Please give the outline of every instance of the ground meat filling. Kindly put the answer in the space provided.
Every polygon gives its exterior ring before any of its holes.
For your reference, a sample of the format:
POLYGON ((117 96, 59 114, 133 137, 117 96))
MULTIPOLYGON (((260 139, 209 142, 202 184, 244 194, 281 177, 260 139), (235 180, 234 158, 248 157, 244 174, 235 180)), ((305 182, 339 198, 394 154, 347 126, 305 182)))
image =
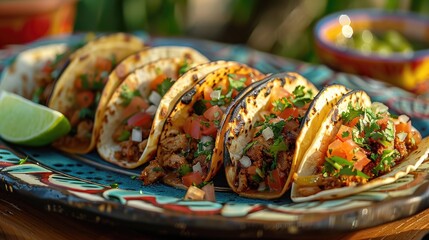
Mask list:
MULTIPOLYGON (((148 139, 150 133, 150 129, 139 129, 140 132, 141 130, 143 141, 139 142, 140 141, 134 141, 131 136, 127 140, 123 141, 117 141, 121 149, 117 151, 115 151, 114 156, 117 159, 125 160, 129 162, 137 162, 142 154, 147 144, 147 137, 148 139)), ((133 127, 131 126, 127 126, 123 125, 118 128, 115 132, 113 136, 114 140, 119 138, 121 133, 125 131, 131 132, 133 131, 133 127)))
POLYGON ((203 176, 207 175, 209 167, 209 162, 206 155, 200 155, 195 158, 195 152, 197 148, 197 140, 189 137, 185 134, 170 135, 170 137, 164 138, 160 144, 161 152, 156 159, 150 162, 156 162, 157 166, 161 168, 164 174, 160 174, 159 171, 152 171, 150 167, 145 168, 142 175, 142 179, 144 180, 144 184, 148 185, 155 182, 165 175, 165 171, 172 172, 176 172, 178 178, 180 174, 176 171, 185 165, 193 166, 199 162, 202 170, 203 176))
MULTIPOLYGON (((286 147, 287 145, 287 150, 277 152, 275 157, 272 152, 273 145, 275 145, 275 141, 273 138, 269 139, 265 139, 262 135, 255 136, 249 143, 255 143, 246 151, 245 155, 250 159, 251 163, 249 167, 241 167, 238 174, 236 176, 236 184, 238 192, 243 192, 251 190, 264 191, 266 190, 273 191, 273 189, 267 189, 266 183, 270 177, 272 169, 278 169, 280 173, 280 179, 284 179, 290 171, 295 150, 297 137, 299 132, 299 124, 285 124, 285 127, 281 131, 279 138, 283 140, 286 147)), ((261 127, 256 127, 255 133, 257 133, 264 129, 261 127)), ((279 118, 274 121, 284 121, 279 118)))

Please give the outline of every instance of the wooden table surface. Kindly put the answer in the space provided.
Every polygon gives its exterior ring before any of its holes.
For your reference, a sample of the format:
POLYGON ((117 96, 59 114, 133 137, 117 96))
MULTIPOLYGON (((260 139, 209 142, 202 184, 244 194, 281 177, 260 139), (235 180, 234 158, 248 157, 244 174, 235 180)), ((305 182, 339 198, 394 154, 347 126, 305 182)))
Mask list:
MULTIPOLYGON (((9 240, 43 240, 47 239, 64 240, 84 240, 88 239, 95 240, 125 239, 129 240, 136 239, 142 239, 146 240, 157 239, 165 239, 166 237, 138 231, 121 227, 91 223, 83 221, 56 213, 49 212, 42 208, 26 200, 20 199, 16 195, 4 192, 0 192, 0 239, 9 240)), ((332 240, 363 239, 412 240, 429 239, 424 235, 429 234, 429 208, 419 214, 397 221, 371 228, 358 231, 334 235, 330 235, 328 239, 332 240)), ((297 236, 296 239, 325 239, 320 236, 297 236)))

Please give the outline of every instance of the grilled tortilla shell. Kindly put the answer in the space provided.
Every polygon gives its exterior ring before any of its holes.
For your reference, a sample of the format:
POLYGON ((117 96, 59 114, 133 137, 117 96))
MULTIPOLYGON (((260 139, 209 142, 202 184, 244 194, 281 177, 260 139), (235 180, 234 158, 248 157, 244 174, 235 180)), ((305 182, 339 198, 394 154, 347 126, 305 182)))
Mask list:
POLYGON ((115 42, 104 45, 87 54, 74 58, 69 64, 57 82, 48 103, 48 107, 61 112, 71 121, 73 131, 53 143, 53 146, 65 152, 82 154, 87 153, 94 149, 96 142, 96 134, 94 134, 94 124, 101 119, 96 119, 95 114, 100 96, 96 93, 94 104, 88 107, 94 108, 93 112, 77 115, 78 110, 83 109, 78 103, 78 98, 79 90, 76 85, 77 79, 81 79, 80 88, 85 88, 90 82, 93 86, 94 79, 102 78, 102 82, 97 82, 99 89, 96 91, 107 92, 115 91, 112 89, 104 88, 107 77, 110 72, 116 65, 120 61, 143 48, 143 42, 131 40, 126 36, 126 44, 120 42, 116 47, 115 42), (106 68, 106 64, 99 66, 99 61, 103 62, 110 61, 106 69, 101 70, 102 67, 106 68), (85 126, 78 125, 85 121, 85 126))
POLYGON ((67 44, 51 44, 26 50, 17 55, 16 59, 8 66, 4 69, 0 83, 0 90, 9 91, 22 96, 28 99, 32 99, 33 94, 39 86, 36 80, 41 73, 44 66, 49 62, 54 61, 57 55, 64 53, 67 49, 67 44))
MULTIPOLYGON (((293 154, 292 162, 290 163, 290 168, 282 170, 285 177, 285 182, 281 189, 274 190, 260 189, 252 189, 250 188, 239 190, 239 182, 240 174, 248 173, 248 167, 253 166, 254 162, 249 166, 241 166, 240 159, 245 155, 244 151, 251 142, 257 132, 257 122, 263 121, 262 114, 266 115, 265 111, 267 105, 271 104, 270 99, 277 97, 275 93, 283 89, 290 93, 299 86, 315 94, 318 92, 314 85, 298 74, 294 73, 281 73, 268 77, 264 80, 251 86, 252 90, 236 99, 237 104, 231 107, 229 115, 225 120, 222 136, 226 140, 224 153, 225 171, 228 183, 232 190, 242 196, 251 198, 268 199, 280 198, 290 187, 292 176, 300 157, 310 144, 322 121, 326 116, 332 106, 332 102, 336 102, 347 89, 338 85, 333 85, 327 90, 322 91, 318 93, 310 104, 298 129, 298 134, 293 152, 288 154, 293 154)), ((288 161, 284 159, 278 159, 277 162, 288 161)))
MULTIPOLYGON (((209 73, 195 85, 181 96, 174 104, 174 108, 168 116, 166 120, 160 135, 156 158, 144 169, 141 176, 145 184, 149 184, 161 178, 166 184, 180 188, 187 188, 191 183, 188 185, 184 184, 182 177, 186 177, 182 170, 184 166, 188 166, 189 172, 186 173, 187 177, 191 174, 200 174, 199 179, 206 182, 210 181, 222 166, 223 148, 218 147, 224 143, 219 135, 222 124, 217 126, 211 141, 207 142, 211 147, 205 146, 203 148, 211 153, 206 153, 197 157, 196 145, 202 143, 202 139, 208 137, 198 135, 200 132, 197 127, 198 137, 191 133, 186 133, 185 129, 192 122, 199 122, 203 117, 202 112, 197 113, 196 106, 200 103, 206 103, 210 102, 207 98, 222 100, 224 96, 217 98, 212 97, 213 94, 207 93, 208 88, 214 91, 221 91, 216 89, 221 88, 229 93, 234 90, 227 87, 232 85, 230 81, 236 81, 243 80, 241 83, 244 84, 244 80, 253 82, 258 81, 265 76, 255 69, 239 63, 235 63, 225 67, 219 68, 209 73), (203 157, 199 172, 195 165, 200 165, 200 163, 193 163, 199 158, 203 157)), ((199 129, 203 132, 203 123, 207 127, 214 122, 204 122, 201 120, 199 129)), ((226 114, 218 114, 218 124, 226 114)), ((222 105, 224 113, 229 102, 222 105)), ((243 85, 240 91, 248 91, 243 85)), ((208 109, 219 105, 215 105, 207 107, 208 109)))
POLYGON ((136 168, 144 163, 150 158, 142 156, 151 156, 151 150, 153 155, 157 146, 158 138, 166 117, 174 105, 170 103, 175 102, 185 90, 195 84, 195 80, 199 78, 197 74, 202 74, 205 70, 200 67, 203 66, 208 69, 215 67, 213 66, 228 64, 224 61, 203 64, 189 70, 178 78, 178 72, 185 62, 190 67, 206 60, 197 56, 194 60, 190 55, 176 58, 166 58, 151 62, 136 70, 128 76, 116 90, 107 105, 100 131, 100 137, 97 145, 97 149, 101 157, 105 160, 125 168, 136 168), (151 92, 150 86, 152 81, 157 78, 160 74, 164 74, 175 82, 162 98, 153 117, 149 134, 140 142, 134 144, 145 144, 140 146, 141 151, 132 152, 133 157, 121 154, 118 152, 127 151, 127 147, 121 147, 124 143, 116 140, 112 137, 117 129, 127 117, 125 112, 127 107, 123 105, 124 101, 121 97, 122 91, 126 88, 139 91, 139 96, 147 100, 151 92))
MULTIPOLYGON (((109 75, 105 88, 110 90, 104 91, 100 99, 98 108, 96 112, 96 119, 102 119, 105 114, 106 105, 111 98, 114 92, 110 89, 116 89, 125 79, 129 74, 149 63, 164 58, 177 58, 188 59, 190 62, 199 63, 209 62, 207 58, 193 48, 180 46, 160 46, 158 47, 149 47, 129 56, 119 63, 109 75)), ((100 134, 99 132, 101 128, 102 121, 95 121, 94 134, 97 139, 100 134)))
POLYGON ((416 169, 424 160, 428 158, 429 152, 429 139, 425 138, 418 144, 416 149, 410 153, 398 164, 391 169, 391 171, 360 184, 354 184, 349 186, 326 189, 312 194, 304 194, 297 183, 297 179, 314 179, 308 181, 315 182, 320 181, 312 176, 318 176, 320 170, 324 163, 327 156, 328 146, 333 140, 338 139, 338 134, 341 125, 340 118, 341 114, 351 107, 371 107, 371 101, 369 96, 363 91, 356 90, 348 93, 342 97, 336 105, 332 108, 327 116, 324 120, 311 145, 305 153, 299 166, 292 185, 291 196, 292 200, 296 202, 300 202, 316 200, 323 200, 340 198, 361 192, 372 188, 390 183, 407 174, 411 171, 416 169))

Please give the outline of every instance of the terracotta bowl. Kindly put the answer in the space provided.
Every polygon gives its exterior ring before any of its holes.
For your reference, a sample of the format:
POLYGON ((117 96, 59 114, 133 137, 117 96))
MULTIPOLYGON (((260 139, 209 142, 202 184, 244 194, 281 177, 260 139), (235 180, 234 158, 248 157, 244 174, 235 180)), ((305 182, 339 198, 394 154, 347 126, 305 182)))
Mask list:
POLYGON ((316 47, 317 53, 321 61, 330 67, 336 70, 356 74, 363 75, 388 82, 405 89, 411 91, 418 93, 424 93, 429 91, 429 49, 423 49, 415 50, 407 54, 395 53, 388 55, 381 55, 377 53, 365 53, 361 51, 336 44, 336 40, 340 34, 344 34, 344 28, 353 29, 353 33, 361 32, 364 30, 381 33, 392 30, 400 34, 411 42, 417 41, 425 45, 429 46, 429 18, 407 12, 388 12, 382 11, 365 9, 367 10, 355 10, 339 12, 325 17, 317 23, 314 31, 316 42, 316 47))

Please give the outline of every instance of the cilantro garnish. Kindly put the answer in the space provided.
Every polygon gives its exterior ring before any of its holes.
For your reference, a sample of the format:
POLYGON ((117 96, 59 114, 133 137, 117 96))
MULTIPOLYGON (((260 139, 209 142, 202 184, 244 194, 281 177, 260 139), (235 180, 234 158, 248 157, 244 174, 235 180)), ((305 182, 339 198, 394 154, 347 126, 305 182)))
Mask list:
MULTIPOLYGON (((219 98, 218 99, 214 99, 210 100, 210 104, 213 105, 223 106, 229 104, 232 100, 232 89, 230 88, 228 92, 224 95, 221 94, 219 98)), ((215 91, 220 90, 221 90, 220 86, 219 88, 212 89, 215 91)))
POLYGON ((157 86, 157 92, 162 96, 164 96, 171 87, 173 86, 174 82, 171 78, 167 78, 163 80, 162 83, 157 86))
POLYGON ((274 159, 271 166, 271 170, 272 170, 276 169, 277 165, 278 153, 282 151, 286 151, 289 149, 287 145, 283 139, 281 138, 276 138, 273 144, 269 147, 269 151, 270 153, 274 158, 274 159))
POLYGON ((260 125, 264 126, 255 134, 255 138, 256 137, 262 134, 262 131, 268 127, 273 131, 274 135, 274 139, 277 139, 281 134, 282 130, 284 127, 286 123, 286 121, 282 120, 279 121, 274 123, 270 123, 269 120, 271 119, 266 118, 266 120, 260 125))
POLYGON ((257 141, 251 141, 253 142, 249 142, 245 147, 243 150, 243 155, 246 154, 247 151, 256 144, 259 142, 257 141))
POLYGON ((192 169, 189 164, 183 164, 185 165, 181 165, 178 170, 178 172, 180 176, 184 176, 189 173, 192 172, 192 169))
POLYGON ((280 112, 284 111, 285 109, 290 108, 296 107, 300 108, 304 106, 308 103, 312 101, 313 97, 313 94, 311 89, 306 91, 305 87, 300 85, 296 87, 292 93, 292 95, 288 97, 284 97, 276 100, 272 103, 275 111, 280 112))
POLYGON ((384 150, 382 154, 381 159, 375 168, 372 170, 376 177, 377 176, 378 176, 381 171, 382 173, 390 169, 390 167, 394 166, 395 164, 395 159, 399 157, 400 156, 399 152, 395 149, 391 150, 384 150))
POLYGON ((206 161, 208 161, 211 159, 212 153, 212 147, 214 143, 212 141, 204 142, 204 144, 201 140, 197 145, 197 149, 194 153, 194 157, 197 157, 201 155, 205 155, 206 157, 206 161))
POLYGON ((186 59, 180 67, 178 73, 179 73, 179 77, 180 76, 187 72, 188 71, 190 67, 188 62, 187 61, 186 59))
POLYGON ((122 100, 121 106, 128 106, 132 100, 133 97, 137 96, 141 96, 140 92, 137 90, 132 90, 127 86, 129 85, 124 85, 121 87, 121 91, 119 96, 122 100))
POLYGON ((109 186, 111 186, 111 188, 119 188, 119 184, 117 183, 113 183, 109 186))
POLYGON ((245 77, 241 77, 243 78, 236 79, 237 75, 235 74, 228 74, 228 79, 230 86, 233 89, 237 89, 235 90, 240 91, 245 88, 245 83, 247 80, 247 78, 245 77))
POLYGON ((353 162, 349 161, 348 160, 341 157, 335 156, 331 156, 333 157, 326 158, 322 172, 324 176, 324 177, 333 176, 343 175, 354 176, 358 176, 369 180, 369 176, 362 172, 354 168, 353 162))
POLYGON ((129 130, 125 130, 123 131, 122 131, 120 135, 116 140, 120 142, 128 140, 131 135, 131 132, 129 130))
POLYGON ((24 158, 19 159, 18 165, 21 165, 27 162, 28 158, 28 156, 27 156, 24 158))
POLYGON ((343 132, 342 133, 342 138, 347 138, 350 134, 350 132, 349 131, 345 131, 343 132))

